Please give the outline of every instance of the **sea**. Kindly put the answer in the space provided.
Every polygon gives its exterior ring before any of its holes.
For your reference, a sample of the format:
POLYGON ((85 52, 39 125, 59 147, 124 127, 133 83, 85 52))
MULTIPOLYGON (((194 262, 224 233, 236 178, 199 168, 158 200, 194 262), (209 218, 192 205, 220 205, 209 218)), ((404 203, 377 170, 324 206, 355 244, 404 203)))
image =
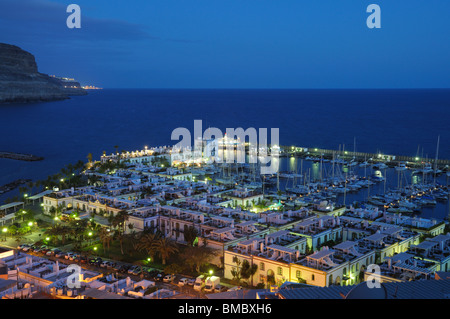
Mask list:
MULTIPOLYGON (((171 140, 172 132, 178 128, 186 128, 193 134, 195 120, 202 120, 203 130, 213 126, 225 132, 227 128, 268 128, 279 128, 279 144, 312 148, 339 149, 362 152, 415 156, 432 159, 436 156, 438 136, 439 142, 438 158, 450 160, 450 89, 395 90, 296 90, 260 89, 105 89, 89 91, 88 96, 74 96, 67 100, 48 102, 0 105, 0 151, 6 151, 30 154, 44 157, 44 161, 28 162, 0 159, 0 186, 21 178, 37 181, 57 172, 64 166, 79 160, 87 161, 87 154, 92 153, 94 159, 99 159, 104 150, 108 154, 115 151, 115 145, 121 150, 132 151, 154 146, 173 145, 180 140, 171 140)), ((424 209, 421 217, 443 219, 450 212, 449 203, 438 203, 436 207, 424 209)), ((280 169, 293 171, 301 169, 299 160, 285 159, 280 169)), ((6 198, 19 194, 17 190, 0 195, 0 205, 6 198)), ((304 170, 314 163, 301 163, 304 170)), ((445 176, 439 179, 440 183, 449 183, 445 176)), ((398 179, 394 175, 389 183, 397 183, 398 179)))

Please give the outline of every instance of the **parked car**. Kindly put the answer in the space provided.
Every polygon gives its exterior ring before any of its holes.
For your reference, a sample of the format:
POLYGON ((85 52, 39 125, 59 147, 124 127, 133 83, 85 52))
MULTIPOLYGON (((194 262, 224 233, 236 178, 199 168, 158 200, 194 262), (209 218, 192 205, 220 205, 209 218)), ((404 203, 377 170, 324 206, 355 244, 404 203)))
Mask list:
POLYGON ((121 266, 119 270, 119 272, 125 273, 129 270, 131 266, 125 264, 121 266))
POLYGON ((237 291, 242 289, 242 287, 240 286, 235 286, 227 290, 230 291, 237 291))
POLYGON ((72 261, 76 260, 79 256, 79 255, 75 253, 71 255, 71 257, 70 255, 68 259, 72 261))
POLYGON ((111 261, 107 264, 107 268, 110 269, 114 269, 114 268, 116 265, 116 263, 111 261))
POLYGON ((220 277, 216 276, 211 276, 206 279, 205 284, 204 291, 208 293, 213 292, 216 286, 219 285, 220 285, 220 277))
POLYGON ((114 263, 113 267, 112 265, 112 270, 117 272, 120 271, 121 265, 117 263, 114 263))
POLYGON ((42 250, 40 247, 36 247, 36 248, 32 250, 36 253, 41 253, 41 249, 42 250))
POLYGON ((134 268, 132 272, 133 275, 140 275, 142 272, 142 268, 138 266, 134 268))
POLYGON ((221 286, 220 284, 218 285, 214 288, 214 291, 215 293, 227 291, 227 287, 223 286, 221 286))
POLYGON ((163 281, 164 282, 173 282, 174 278, 175 280, 175 275, 169 275, 171 274, 164 276, 163 281))
POLYGON ((193 286, 195 284, 196 280, 196 278, 192 278, 188 279, 187 283, 189 286, 193 286))
POLYGON ((26 244, 22 247, 22 250, 25 252, 31 251, 30 248, 31 250, 31 246, 26 244))
POLYGON ((53 249, 47 251, 46 254, 48 256, 56 256, 57 253, 61 252, 61 250, 57 248, 53 248, 53 249))
POLYGON ((81 257, 77 258, 77 261, 81 263, 86 264, 87 262, 87 257, 83 256, 79 256, 81 257))
POLYGON ((91 265, 95 266, 99 266, 103 261, 100 257, 93 257, 89 259, 88 263, 91 265))
POLYGON ((132 265, 127 271, 128 274, 132 274, 136 267, 139 267, 135 265, 132 265))
POLYGON ((205 279, 204 275, 201 275, 196 278, 193 288, 197 291, 201 291, 202 289, 205 285, 205 279))
POLYGON ((146 275, 147 275, 147 278, 152 279, 154 279, 159 273, 159 271, 155 269, 149 269, 146 275))
POLYGON ((189 280, 188 278, 181 278, 178 282, 178 286, 182 287, 183 286, 187 285, 189 280))
POLYGON ((165 273, 163 272, 161 272, 157 274, 154 278, 155 281, 163 281, 164 277, 165 277, 165 273))
POLYGON ((73 257, 74 253, 72 252, 67 252, 64 256, 64 258, 68 260, 72 257, 73 257))
POLYGON ((55 252, 54 256, 57 258, 62 258, 63 257, 65 253, 61 251, 57 251, 59 252, 55 252))

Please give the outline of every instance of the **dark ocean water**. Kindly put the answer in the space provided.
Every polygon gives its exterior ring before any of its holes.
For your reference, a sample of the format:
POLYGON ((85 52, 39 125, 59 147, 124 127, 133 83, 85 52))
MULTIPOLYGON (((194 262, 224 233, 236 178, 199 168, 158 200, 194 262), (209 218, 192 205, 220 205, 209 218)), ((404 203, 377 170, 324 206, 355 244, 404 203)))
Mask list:
MULTIPOLYGON (((195 118, 203 120, 203 128, 218 127, 224 131, 228 127, 280 128, 280 144, 336 149, 343 144, 351 151, 356 137, 356 151, 416 156, 418 147, 425 157, 435 158, 437 138, 440 134, 439 158, 450 158, 450 90, 194 90, 107 89, 90 92, 88 96, 73 97, 69 100, 44 103, 0 105, 0 150, 35 154, 46 158, 41 162, 24 162, 0 159, 0 186, 19 178, 41 179, 60 170, 66 164, 86 159, 87 154, 91 153, 98 159, 103 151, 113 152, 116 144, 120 150, 138 150, 145 146, 172 145, 171 134, 176 127, 185 127, 193 132, 195 118)), ((2 195, 0 202, 6 198, 2 195)))

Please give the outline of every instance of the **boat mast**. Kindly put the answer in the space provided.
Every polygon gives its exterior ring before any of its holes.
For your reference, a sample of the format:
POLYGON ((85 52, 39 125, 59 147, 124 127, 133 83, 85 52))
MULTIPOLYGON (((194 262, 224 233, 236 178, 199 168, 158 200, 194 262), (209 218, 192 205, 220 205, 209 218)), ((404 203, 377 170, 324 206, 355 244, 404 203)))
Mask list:
POLYGON ((434 166, 434 187, 436 184, 436 178, 437 168, 438 156, 439 148, 440 134, 438 137, 437 143, 436 154, 434 166))

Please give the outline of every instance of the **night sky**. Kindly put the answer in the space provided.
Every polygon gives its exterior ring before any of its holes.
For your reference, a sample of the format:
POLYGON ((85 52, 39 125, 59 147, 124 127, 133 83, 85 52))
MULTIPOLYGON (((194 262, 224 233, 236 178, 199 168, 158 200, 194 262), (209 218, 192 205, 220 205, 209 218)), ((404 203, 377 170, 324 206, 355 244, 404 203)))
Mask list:
POLYGON ((71 0, 0 0, 0 42, 17 45, 35 55, 40 72, 77 78, 82 84, 90 84, 108 88, 434 88, 450 87, 450 1, 445 0, 243 0, 71 0), (66 7, 72 3, 80 5, 82 12, 81 29, 68 29, 66 7), (366 8, 371 2, 381 6, 381 29, 368 29, 366 8))

